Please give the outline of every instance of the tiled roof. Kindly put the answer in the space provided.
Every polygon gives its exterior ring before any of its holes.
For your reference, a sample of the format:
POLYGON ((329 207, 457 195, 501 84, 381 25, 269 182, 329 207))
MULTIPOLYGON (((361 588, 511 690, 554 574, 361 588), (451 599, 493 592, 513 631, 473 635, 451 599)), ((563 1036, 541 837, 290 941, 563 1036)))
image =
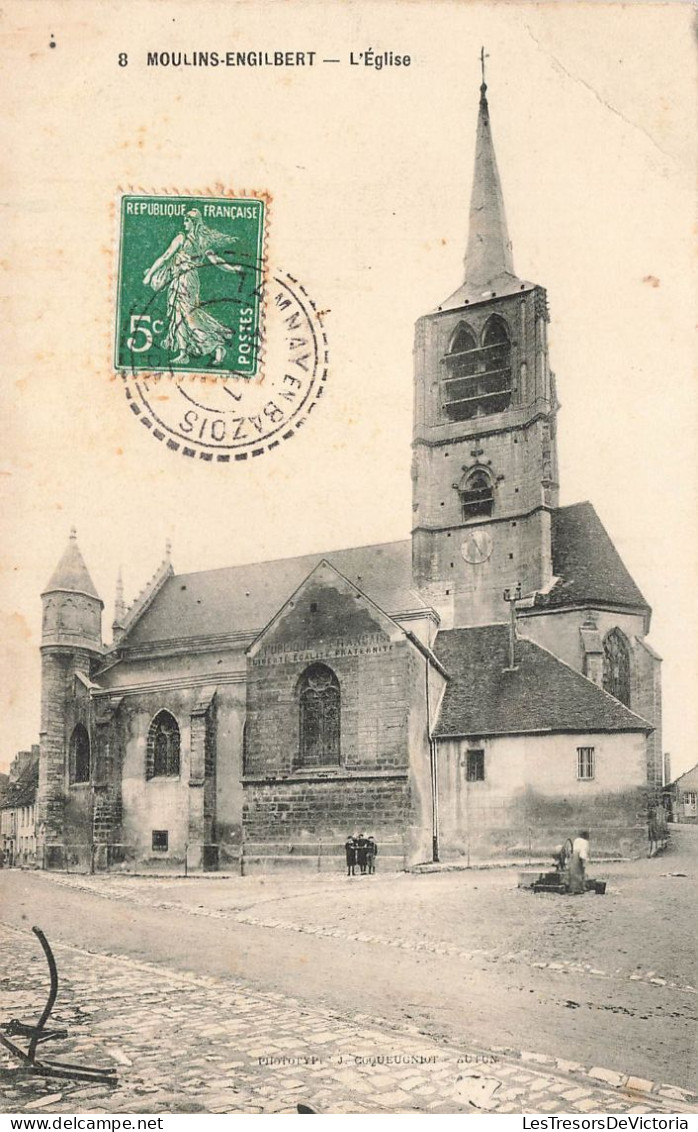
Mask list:
POLYGON ((0 808, 5 809, 31 805, 35 802, 38 788, 39 776, 39 765, 38 760, 34 760, 20 775, 16 781, 9 784, 4 795, 0 801, 0 808))
POLYGON ((537 595, 536 604, 548 607, 558 607, 581 603, 586 604, 610 603, 649 610, 648 604, 629 573, 591 503, 583 502, 555 510, 552 514, 552 544, 553 574, 560 579, 547 595, 537 595))
POLYGON ((601 732, 606 731, 651 731, 652 726, 585 677, 533 642, 522 639, 516 641, 516 669, 509 669, 509 629, 505 624, 443 631, 438 633, 434 650, 450 676, 435 729, 436 737, 489 735, 547 731, 601 732))
MULTIPOLYGON (((127 629, 120 645, 127 646, 184 638, 255 632, 263 628, 323 557, 389 614, 429 607, 413 586, 410 540, 395 542, 333 551, 169 577, 164 582, 149 606, 127 629)), ((547 594, 537 594, 536 606, 559 608, 574 604, 612 603, 635 608, 648 608, 590 503, 582 503, 555 510, 552 516, 553 573, 560 579, 547 594)))
POLYGON ((686 780, 687 780, 687 785, 692 785, 694 782, 698 784, 698 764, 695 764, 693 767, 684 772, 673 781, 670 785, 672 788, 676 788, 686 780))
POLYGON ((55 591, 66 591, 86 594, 100 600, 77 543, 75 532, 73 529, 68 544, 43 593, 55 591))
POLYGON ((166 581, 150 606, 120 643, 127 646, 180 638, 258 631, 264 627, 321 560, 325 559, 389 614, 428 607, 412 585, 411 544, 409 540, 328 552, 182 575, 175 575, 166 581))

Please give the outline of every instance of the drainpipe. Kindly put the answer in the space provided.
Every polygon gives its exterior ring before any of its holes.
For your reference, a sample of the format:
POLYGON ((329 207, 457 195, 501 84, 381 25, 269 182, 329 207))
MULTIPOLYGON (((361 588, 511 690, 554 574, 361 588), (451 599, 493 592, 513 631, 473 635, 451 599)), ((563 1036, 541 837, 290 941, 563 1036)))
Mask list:
POLYGON ((96 847, 94 826, 96 806, 96 801, 94 781, 90 782, 90 860, 89 871, 90 875, 94 875, 95 871, 95 859, 96 847))
POLYGON ((436 743, 432 738, 430 693, 429 684, 429 658, 425 662, 425 681, 427 728, 430 758, 430 770, 432 801, 432 862, 439 863, 439 820, 438 797, 438 769, 436 743))

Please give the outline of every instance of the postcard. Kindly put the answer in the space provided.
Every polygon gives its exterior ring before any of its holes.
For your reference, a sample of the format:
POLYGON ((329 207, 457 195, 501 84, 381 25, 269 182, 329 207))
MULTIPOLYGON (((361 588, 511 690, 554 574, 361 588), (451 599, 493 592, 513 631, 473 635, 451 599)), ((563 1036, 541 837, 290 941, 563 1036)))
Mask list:
POLYGON ((696 388, 694 378, 695 58, 687 4, 216 0, 10 0, 1 14, 6 167, 3 176, 2 747, 0 753, 1 1110, 7 1113, 128 1115, 148 1128, 172 1114, 621 1114, 686 1122, 698 1103, 691 1062, 695 1001, 693 909, 698 848, 698 770, 695 765, 696 388))

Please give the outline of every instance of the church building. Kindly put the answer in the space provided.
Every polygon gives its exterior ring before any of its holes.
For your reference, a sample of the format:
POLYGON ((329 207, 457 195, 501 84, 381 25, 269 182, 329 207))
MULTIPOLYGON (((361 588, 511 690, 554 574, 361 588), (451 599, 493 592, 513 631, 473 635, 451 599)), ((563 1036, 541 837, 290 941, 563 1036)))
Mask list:
POLYGON ((589 501, 560 507, 556 436, 558 401, 547 346, 548 309, 545 288, 516 276, 482 81, 464 282, 457 291, 417 323, 415 340, 412 535, 401 541, 183 575, 175 574, 169 553, 141 595, 128 610, 118 586, 112 644, 102 642, 102 604, 73 533, 43 596, 39 856, 45 867, 139 870, 262 870, 291 865, 324 870, 342 869, 344 839, 352 832, 375 835, 382 870, 440 859, 481 860, 546 854, 580 827, 590 829, 594 853, 632 855, 646 848, 647 812, 662 783, 660 660, 647 642, 651 612, 589 501))

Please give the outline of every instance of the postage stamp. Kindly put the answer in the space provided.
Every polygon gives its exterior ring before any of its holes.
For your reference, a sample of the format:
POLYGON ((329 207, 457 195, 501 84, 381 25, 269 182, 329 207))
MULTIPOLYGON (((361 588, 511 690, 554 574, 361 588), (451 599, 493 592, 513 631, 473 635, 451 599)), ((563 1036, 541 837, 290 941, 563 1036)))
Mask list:
POLYGON ((127 194, 121 200, 119 261, 116 325, 115 369, 132 373, 190 373, 252 377, 258 373, 260 356, 266 203, 262 197, 225 197, 127 194))
POLYGON ((323 395, 328 372, 328 346, 323 313, 297 278, 286 272, 271 271, 259 291, 260 300, 265 304, 263 376, 251 381, 241 374, 231 374, 223 381, 212 381, 186 374, 175 374, 173 378, 151 373, 122 372, 123 386, 131 411, 152 436, 169 449, 189 458, 228 463, 256 457, 296 436, 323 395))

